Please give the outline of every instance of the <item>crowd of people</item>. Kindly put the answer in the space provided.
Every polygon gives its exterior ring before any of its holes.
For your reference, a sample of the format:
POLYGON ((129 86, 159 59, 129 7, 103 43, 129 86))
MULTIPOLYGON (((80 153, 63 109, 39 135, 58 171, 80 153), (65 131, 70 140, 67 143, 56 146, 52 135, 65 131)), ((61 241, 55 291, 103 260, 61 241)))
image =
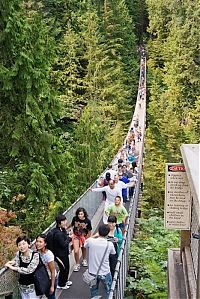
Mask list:
MULTIPOLYGON (((75 261, 73 271, 78 272, 82 266, 88 268, 89 273, 95 277, 98 273, 96 284, 90 287, 91 298, 98 296, 99 292, 99 282, 103 283, 105 294, 104 298, 108 299, 117 261, 126 227, 126 221, 128 214, 126 207, 127 203, 133 195, 135 186, 137 184, 139 151, 137 144, 142 140, 142 134, 138 116, 137 114, 130 129, 124 144, 117 154, 118 163, 115 165, 109 165, 106 172, 97 180, 97 188, 90 189, 93 192, 102 192, 102 199, 105 203, 104 206, 103 223, 98 227, 98 231, 94 233, 87 211, 82 207, 78 208, 74 216, 69 223, 63 214, 57 215, 56 219, 56 227, 47 234, 40 234, 36 237, 35 248, 31 245, 30 239, 25 235, 19 236, 16 241, 18 251, 15 257, 12 261, 8 261, 4 266, 19 273, 19 288, 22 299, 37 299, 42 297, 37 295, 34 282, 34 273, 38 266, 41 259, 47 270, 50 281, 49 291, 45 294, 48 299, 56 299, 56 289, 69 289, 72 283, 69 279, 69 273, 70 267, 69 254, 72 249, 75 261), (57 263, 59 271, 57 272, 55 263, 57 263), (83 255, 81 260, 80 251, 83 255)), ((139 91, 139 106, 141 109, 141 102, 144 98, 145 94, 144 78, 145 72, 144 58, 142 58, 141 67, 141 77, 139 91)))
POLYGON ((47 235, 43 234, 39 234, 36 238, 35 249, 32 249, 30 239, 24 235, 17 238, 16 242, 18 250, 14 260, 6 262, 5 266, 19 273, 19 288, 22 299, 33 299, 42 298, 36 294, 34 282, 34 272, 38 266, 41 259, 46 267, 51 282, 49 290, 47 294, 45 294, 48 299, 56 299, 55 295, 56 289, 68 289, 73 283, 68 279, 70 267, 69 257, 70 249, 72 249, 74 255, 75 263, 73 271, 78 272, 81 266, 88 267, 90 274, 95 276, 104 254, 103 262, 98 273, 98 277, 96 285, 90 287, 91 298, 98 295, 99 287, 99 283, 102 282, 105 290, 105 299, 108 298, 120 249, 125 231, 128 213, 125 205, 133 195, 138 173, 137 158, 137 154, 135 148, 135 138, 134 131, 132 128, 127 137, 125 144, 118 154, 118 162, 114 169, 110 164, 105 174, 97 182, 97 188, 90 189, 93 192, 102 192, 102 198, 105 202, 103 220, 103 224, 99 226, 97 233, 93 232, 91 221, 88 217, 87 211, 81 206, 77 209, 73 218, 68 222, 64 214, 57 215, 56 219, 56 227, 51 230, 47 235), (136 158, 131 162, 128 155, 132 155, 136 158), (57 263, 59 270, 57 274, 55 263, 57 263), (82 262, 81 262, 80 251, 82 254, 82 262))
MULTIPOLYGON (((38 299, 42 297, 36 293, 34 278, 34 273, 39 265, 41 259, 45 266, 49 275, 50 285, 48 293, 43 294, 49 299, 56 299, 55 293, 57 288, 65 290, 71 287, 72 283, 68 278, 70 266, 69 259, 69 248, 73 245, 73 252, 75 260, 74 272, 80 271, 80 247, 82 252, 82 267, 88 267, 90 274, 95 275, 99 266, 103 253, 106 248, 106 244, 109 243, 101 268, 98 275, 97 285, 90 288, 91 293, 91 297, 98 295, 99 282, 102 281, 105 291, 105 298, 108 298, 109 293, 121 244, 123 239, 123 235, 118 222, 122 222, 116 216, 110 215, 111 211, 107 211, 109 215, 107 223, 99 226, 97 233, 92 234, 92 225, 85 209, 80 206, 77 210, 70 224, 68 226, 66 216, 61 214, 56 217, 56 226, 53 230, 53 236, 51 236, 53 245, 48 246, 48 234, 40 234, 36 237, 35 248, 31 245, 30 239, 25 235, 19 236, 16 241, 18 251, 14 259, 6 263, 4 266, 19 273, 19 286, 20 294, 22 299, 38 299), (59 270, 57 274, 55 263, 57 263, 59 270), (87 259, 87 247, 88 249, 88 262, 87 259), (72 227, 72 231, 68 230, 72 227)), ((122 199, 118 196, 115 201, 118 205, 122 199)), ((125 219, 126 211, 123 220, 125 219)))

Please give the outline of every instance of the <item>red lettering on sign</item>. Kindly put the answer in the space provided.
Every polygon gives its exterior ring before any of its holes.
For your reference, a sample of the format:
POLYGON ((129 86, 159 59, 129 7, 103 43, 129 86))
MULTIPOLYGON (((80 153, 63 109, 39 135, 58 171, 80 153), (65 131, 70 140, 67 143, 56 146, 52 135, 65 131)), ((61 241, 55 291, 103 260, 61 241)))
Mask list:
POLYGON ((183 166, 177 165, 173 165, 169 167, 170 172, 171 171, 178 172, 185 172, 185 167, 183 166))

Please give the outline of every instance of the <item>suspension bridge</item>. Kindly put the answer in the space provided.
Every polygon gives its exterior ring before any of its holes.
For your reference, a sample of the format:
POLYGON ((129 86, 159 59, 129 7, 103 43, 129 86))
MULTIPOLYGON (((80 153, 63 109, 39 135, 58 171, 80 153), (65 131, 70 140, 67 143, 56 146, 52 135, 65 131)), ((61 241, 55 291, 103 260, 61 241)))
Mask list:
MULTIPOLYGON (((200 299, 200 217, 199 178, 200 158, 199 160, 200 146, 197 144, 183 144, 180 148, 191 194, 190 229, 181 231, 180 244, 180 248, 173 249, 169 249, 168 254, 168 299, 200 299)), ((131 243, 133 239, 136 227, 136 220, 140 215, 141 185, 143 166, 144 149, 146 118, 146 58, 143 51, 140 63, 140 72, 137 97, 132 119, 124 143, 121 147, 125 147, 127 139, 132 128, 139 127, 140 131, 140 139, 135 133, 135 154, 137 154, 137 165, 138 169, 134 193, 126 207, 128 211, 125 233, 117 263, 111 288, 109 299, 123 299, 126 286, 126 279, 128 271, 129 251, 131 243)), ((101 223, 104 210, 104 203, 101 192, 93 192, 90 190, 98 185, 95 181, 73 204, 68 210, 63 213, 70 223, 78 207, 83 207, 87 210, 89 217, 92 221, 93 232, 98 228, 99 223, 101 223)), ((82 279, 82 275, 85 268, 81 267, 80 272, 73 272, 73 267, 75 262, 72 251, 70 255, 70 279, 73 283, 69 289, 65 290, 60 289, 56 291, 56 299, 86 299, 90 298, 89 286, 85 285, 82 279)), ((18 275, 13 271, 4 268, 0 270, 0 299, 19 299, 18 282, 18 275)), ((119 155, 117 153, 110 164, 112 164, 113 170, 117 168, 119 155)), ((47 233, 55 226, 55 221, 43 232, 47 233)), ((100 289, 100 294, 102 299, 103 290, 100 289)), ((105 170, 100 176, 101 176, 107 171, 105 170)))

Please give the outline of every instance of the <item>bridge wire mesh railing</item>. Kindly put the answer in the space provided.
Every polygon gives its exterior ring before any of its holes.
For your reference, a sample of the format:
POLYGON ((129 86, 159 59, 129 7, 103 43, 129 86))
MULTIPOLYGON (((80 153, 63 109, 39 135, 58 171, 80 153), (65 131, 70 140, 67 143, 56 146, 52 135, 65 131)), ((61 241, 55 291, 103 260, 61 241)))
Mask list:
MULTIPOLYGON (((113 281, 110 292, 109 299, 123 299, 126 286, 126 280, 128 269, 128 263, 129 253, 132 237, 133 239, 134 230, 140 193, 141 179, 143 168, 143 164, 144 142, 145 138, 146 116, 146 59, 147 58, 143 57, 144 63, 145 64, 144 69, 144 87, 145 89, 144 98, 142 102, 142 109, 143 109, 140 119, 139 123, 141 127, 142 131, 142 138, 140 144, 141 146, 139 152, 139 158, 138 162, 139 170, 137 178, 137 184, 134 191, 134 194, 130 202, 129 210, 126 229, 119 256, 114 275, 113 281)), ((135 119, 137 112, 140 111, 140 99, 139 92, 141 81, 141 68, 140 70, 140 79, 136 107, 132 122, 132 126, 135 119)))
POLYGON ((193 234, 199 234, 200 232, 199 209, 199 203, 197 198, 196 197, 192 197, 191 216, 190 242, 189 251, 191 255, 191 260, 193 261, 188 260, 189 256, 189 255, 186 254, 188 248, 185 248, 185 252, 183 250, 182 255, 184 255, 184 253, 186 258, 187 256, 186 263, 190 264, 188 265, 192 264, 192 267, 187 266, 188 273, 191 273, 187 275, 189 276, 189 275, 194 278, 192 279, 188 279, 188 287, 191 293, 191 297, 192 299, 194 295, 196 299, 197 298, 200 298, 200 240, 196 238, 193 237, 193 234), (188 269, 189 267, 190 271, 188 269))
MULTIPOLYGON (((116 268, 115 274, 112 287, 110 299, 114 297, 112 295, 114 291, 116 294, 116 284, 117 286, 117 290, 120 290, 120 297, 115 298, 123 298, 124 291, 126 283, 126 278, 128 263, 128 251, 132 237, 134 226, 136 212, 138 199, 139 198, 140 178, 142 169, 143 151, 142 149, 139 156, 139 167, 138 180, 133 197, 130 203, 128 220, 127 221, 127 227, 125 232, 124 239, 116 268)), ((83 206, 87 211, 90 219, 92 219, 97 211, 99 207, 102 203, 102 196, 101 192, 99 193, 93 192, 90 190, 98 184, 95 181, 69 208, 63 213, 67 219, 72 219, 78 207, 83 206)), ((4 268, 0 270, 0 298, 6 298, 6 296, 11 296, 16 299, 19 298, 18 285, 18 274, 10 269, 4 268)), ((140 120, 140 124, 142 127, 142 139, 140 143, 143 148, 144 136, 144 120, 140 120)), ((130 127, 131 129, 134 125, 135 120, 138 116, 137 109, 135 109, 130 127)), ((56 225, 54 221, 43 233, 48 233, 56 225)), ((112 161, 112 165, 116 166, 118 159, 116 155, 112 161)), ((137 97, 136 107, 138 108, 139 93, 137 97)), ((146 103, 145 98, 143 102, 145 109, 146 103)), ((146 59, 145 61, 145 73, 146 71, 146 59)), ((141 68, 140 70, 140 79, 141 77, 141 68)), ((107 171, 105 170, 102 175, 107 171)), ((146 98, 146 93, 144 97, 146 98)), ((145 76, 146 79, 146 73, 145 76)))

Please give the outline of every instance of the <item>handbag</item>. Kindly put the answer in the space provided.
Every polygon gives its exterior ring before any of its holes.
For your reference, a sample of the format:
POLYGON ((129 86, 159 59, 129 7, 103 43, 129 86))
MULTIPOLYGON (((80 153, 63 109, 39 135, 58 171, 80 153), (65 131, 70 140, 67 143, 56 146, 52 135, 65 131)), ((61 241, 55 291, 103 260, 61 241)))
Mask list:
POLYGON ((95 275, 90 274, 88 269, 83 273, 82 277, 84 282, 91 287, 97 284, 97 275, 93 276, 95 275))
POLYGON ((51 286, 51 281, 45 265, 44 264, 39 254, 39 263, 36 269, 33 274, 35 290, 37 296, 47 295, 47 296, 49 295, 49 291, 51 286))
POLYGON ((88 285, 90 286, 88 287, 92 287, 97 284, 97 278, 101 267, 105 257, 108 247, 108 243, 107 241, 107 245, 102 259, 96 275, 90 274, 88 269, 83 273, 82 278, 84 282, 88 285))

